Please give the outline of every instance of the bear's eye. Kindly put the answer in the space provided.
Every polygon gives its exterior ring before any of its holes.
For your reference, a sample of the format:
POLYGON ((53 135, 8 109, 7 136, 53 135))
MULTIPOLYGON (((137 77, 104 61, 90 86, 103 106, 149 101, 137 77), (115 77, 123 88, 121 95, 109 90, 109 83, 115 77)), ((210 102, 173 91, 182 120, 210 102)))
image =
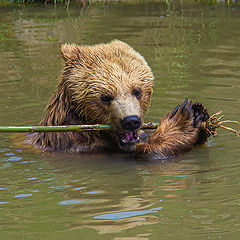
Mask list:
POLYGON ((133 88, 132 95, 133 95, 138 99, 140 99, 142 95, 142 90, 138 88, 134 89, 133 88))
POLYGON ((100 98, 101 102, 106 105, 110 105, 113 99, 113 97, 109 95, 102 94, 100 98))

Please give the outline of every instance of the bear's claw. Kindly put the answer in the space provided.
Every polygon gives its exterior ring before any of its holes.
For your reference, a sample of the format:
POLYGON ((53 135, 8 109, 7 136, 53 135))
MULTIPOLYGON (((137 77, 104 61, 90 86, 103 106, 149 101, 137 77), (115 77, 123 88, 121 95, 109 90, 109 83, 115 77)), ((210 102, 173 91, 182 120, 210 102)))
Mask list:
POLYGON ((197 102, 198 103, 193 104, 192 108, 194 112, 194 125, 195 127, 199 127, 203 121, 204 122, 207 121, 209 118, 210 117, 207 111, 207 110, 201 103, 197 102))
POLYGON ((209 115, 206 109, 202 104, 198 102, 193 104, 191 100, 186 99, 182 105, 178 105, 173 111, 168 114, 169 119, 173 118, 178 111, 181 111, 181 113, 184 113, 188 115, 190 119, 191 114, 193 117, 193 126, 197 128, 201 126, 201 123, 208 120, 210 116, 209 115))

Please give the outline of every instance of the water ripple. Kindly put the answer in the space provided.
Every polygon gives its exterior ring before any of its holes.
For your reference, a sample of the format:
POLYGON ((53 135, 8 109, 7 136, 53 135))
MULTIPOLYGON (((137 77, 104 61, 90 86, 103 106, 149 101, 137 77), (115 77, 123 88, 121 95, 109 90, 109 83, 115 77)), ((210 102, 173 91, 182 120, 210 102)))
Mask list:
POLYGON ((60 202, 57 204, 62 205, 69 205, 81 203, 86 203, 90 201, 87 200, 65 200, 60 202))
POLYGON ((106 214, 99 215, 94 217, 94 219, 109 219, 107 220, 116 219, 121 219, 128 218, 136 216, 143 215, 150 213, 155 213, 162 209, 164 207, 156 207, 158 208, 153 208, 148 210, 132 211, 119 212, 106 214))
POLYGON ((9 158, 8 157, 8 161, 19 161, 23 158, 22 157, 18 157, 14 156, 9 158))
POLYGON ((33 196, 32 195, 32 194, 19 194, 14 197, 20 198, 33 196))

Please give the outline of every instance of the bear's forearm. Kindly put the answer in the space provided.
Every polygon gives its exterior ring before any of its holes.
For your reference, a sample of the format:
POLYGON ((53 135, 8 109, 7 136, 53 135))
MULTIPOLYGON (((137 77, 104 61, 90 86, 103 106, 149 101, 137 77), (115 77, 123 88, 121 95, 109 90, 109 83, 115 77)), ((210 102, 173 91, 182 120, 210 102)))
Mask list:
POLYGON ((194 127, 192 123, 191 117, 189 118, 185 115, 178 112, 175 118, 169 118, 167 114, 160 123, 156 131, 151 135, 146 143, 142 143, 138 144, 136 149, 138 153, 142 153, 161 159, 175 157, 189 151, 197 144, 203 143, 207 140, 207 136, 205 135, 205 131, 200 127, 194 127))
POLYGON ((187 135, 183 134, 182 136, 175 136, 167 137, 165 140, 164 138, 159 136, 159 139, 156 141, 151 141, 151 138, 148 142, 144 143, 141 143, 137 144, 136 152, 146 154, 155 158, 155 157, 159 159, 163 159, 175 157, 181 155, 186 152, 190 151, 195 145, 197 141, 197 135, 193 134, 187 135))

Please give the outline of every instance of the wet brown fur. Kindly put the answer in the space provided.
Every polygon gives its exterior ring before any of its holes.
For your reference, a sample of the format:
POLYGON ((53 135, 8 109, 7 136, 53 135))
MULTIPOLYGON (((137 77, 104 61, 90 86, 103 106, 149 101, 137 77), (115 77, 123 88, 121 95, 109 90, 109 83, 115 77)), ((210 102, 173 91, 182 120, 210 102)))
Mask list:
MULTIPOLYGON (((192 123, 193 119, 193 113, 189 115, 188 112, 182 112, 181 107, 172 118, 169 118, 170 113, 164 117, 161 121, 156 131, 149 138, 147 143, 142 143, 138 144, 137 149, 139 153, 143 152, 152 156, 155 158, 167 158, 180 155, 186 152, 191 150, 197 143, 199 128, 195 128, 192 123)), ((205 141, 205 139, 201 143, 205 141)))
MULTIPOLYGON (((65 66, 59 84, 46 109, 47 113, 39 125, 59 125, 92 124, 99 123, 112 125, 117 130, 121 129, 121 119, 129 115, 137 115, 142 119, 147 111, 151 100, 153 75, 150 68, 142 56, 125 43, 116 40, 106 44, 100 44, 92 46, 80 46, 73 44, 64 44, 62 47, 62 55, 65 61, 65 66), (100 99, 102 94, 110 95, 114 99, 110 105, 102 104, 100 99), (136 98, 133 94, 133 89, 141 89, 141 98, 136 98)), ((128 150, 137 153, 145 153, 151 156, 157 156, 161 158, 176 156, 190 150, 197 142, 199 131, 200 128, 193 126, 194 117, 192 112, 183 111, 183 106, 175 115, 170 118, 169 114, 164 117, 156 131, 152 135, 147 142, 137 144, 128 150)), ((114 131, 108 132, 101 131, 97 132, 92 132, 41 133, 36 133, 28 134, 27 138, 27 142, 43 149, 52 151, 85 152, 99 151, 109 149, 119 149, 114 131)))

